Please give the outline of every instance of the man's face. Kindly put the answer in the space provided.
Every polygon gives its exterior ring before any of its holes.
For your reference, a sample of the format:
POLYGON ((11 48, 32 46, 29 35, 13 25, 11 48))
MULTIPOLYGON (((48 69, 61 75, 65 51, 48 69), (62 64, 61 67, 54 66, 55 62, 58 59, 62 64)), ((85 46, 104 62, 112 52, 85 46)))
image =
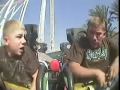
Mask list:
POLYGON ((104 29, 103 31, 101 27, 92 27, 90 28, 89 29, 87 33, 89 42, 90 42, 91 47, 95 49, 100 47, 102 43, 102 40, 106 37, 106 33, 104 29))
POLYGON ((26 42, 26 41, 24 37, 25 37, 25 31, 23 30, 15 30, 15 31, 7 36, 6 35, 5 42, 6 46, 7 44, 8 49, 8 53, 10 53, 12 55, 22 55, 23 51, 24 53, 24 49, 26 42))

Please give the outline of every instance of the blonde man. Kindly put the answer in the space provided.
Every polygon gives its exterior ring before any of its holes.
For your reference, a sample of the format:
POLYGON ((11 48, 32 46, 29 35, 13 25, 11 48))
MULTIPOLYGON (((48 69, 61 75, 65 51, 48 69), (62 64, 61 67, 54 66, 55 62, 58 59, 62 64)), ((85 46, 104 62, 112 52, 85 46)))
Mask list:
MULTIPOLYGON (((100 88, 106 88, 108 84, 109 80, 113 80, 114 79, 118 76, 119 70, 119 59, 118 52, 116 47, 106 36, 107 31, 106 26, 106 24, 104 20, 103 21, 98 17, 93 17, 88 21, 88 25, 87 36, 85 37, 79 38, 81 39, 77 42, 74 42, 71 46, 68 54, 67 52, 64 58, 69 64, 69 67, 75 78, 75 82, 80 82, 86 84, 84 85, 91 83, 89 82, 93 82, 91 84, 97 83, 100 89, 101 90, 103 90, 100 88), (109 79, 108 77, 109 74, 109 79)), ((98 88, 95 89, 98 90, 98 88)))
POLYGON ((0 77, 4 83, 7 89, 14 90, 37 90, 36 85, 36 80, 38 73, 38 69, 39 65, 38 61, 36 57, 30 49, 30 48, 26 46, 26 42, 25 37, 26 32, 24 26, 20 21, 14 20, 10 20, 6 22, 3 29, 3 32, 4 46, 1 46, 0 49, 0 77), (15 87, 18 86, 20 87, 15 87))

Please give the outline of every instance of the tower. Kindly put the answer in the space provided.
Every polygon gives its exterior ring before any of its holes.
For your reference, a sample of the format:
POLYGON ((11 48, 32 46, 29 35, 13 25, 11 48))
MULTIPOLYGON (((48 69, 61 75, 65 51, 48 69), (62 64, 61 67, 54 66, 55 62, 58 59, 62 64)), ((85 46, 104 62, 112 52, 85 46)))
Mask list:
MULTIPOLYGON (((47 7, 48 0, 41 0, 40 16, 40 18, 39 22, 40 20, 39 25, 38 35, 37 42, 40 43, 44 43, 45 41, 45 27, 46 13, 48 10, 46 7, 47 7)), ((50 26, 50 52, 54 51, 55 45, 55 15, 54 4, 54 0, 50 0, 49 4, 50 2, 49 6, 50 5, 49 9, 50 11, 50 18, 49 16, 50 22, 49 21, 50 26)))

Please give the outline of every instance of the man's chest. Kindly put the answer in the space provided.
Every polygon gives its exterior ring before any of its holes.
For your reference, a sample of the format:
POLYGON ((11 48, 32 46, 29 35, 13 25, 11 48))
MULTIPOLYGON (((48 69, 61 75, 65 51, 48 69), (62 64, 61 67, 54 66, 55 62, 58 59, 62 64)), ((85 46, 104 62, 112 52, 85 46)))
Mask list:
POLYGON ((89 61, 94 62, 102 60, 108 60, 109 59, 108 55, 109 57, 109 52, 107 48, 98 48, 100 49, 90 50, 92 49, 87 49, 85 53, 85 59, 89 61))

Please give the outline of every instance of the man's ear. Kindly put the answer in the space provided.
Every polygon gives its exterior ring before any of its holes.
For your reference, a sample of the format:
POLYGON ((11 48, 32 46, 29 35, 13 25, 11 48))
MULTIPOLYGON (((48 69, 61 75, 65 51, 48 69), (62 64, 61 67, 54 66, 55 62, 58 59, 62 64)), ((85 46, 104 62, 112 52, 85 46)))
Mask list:
POLYGON ((103 38, 103 39, 107 37, 107 33, 104 33, 103 38))

